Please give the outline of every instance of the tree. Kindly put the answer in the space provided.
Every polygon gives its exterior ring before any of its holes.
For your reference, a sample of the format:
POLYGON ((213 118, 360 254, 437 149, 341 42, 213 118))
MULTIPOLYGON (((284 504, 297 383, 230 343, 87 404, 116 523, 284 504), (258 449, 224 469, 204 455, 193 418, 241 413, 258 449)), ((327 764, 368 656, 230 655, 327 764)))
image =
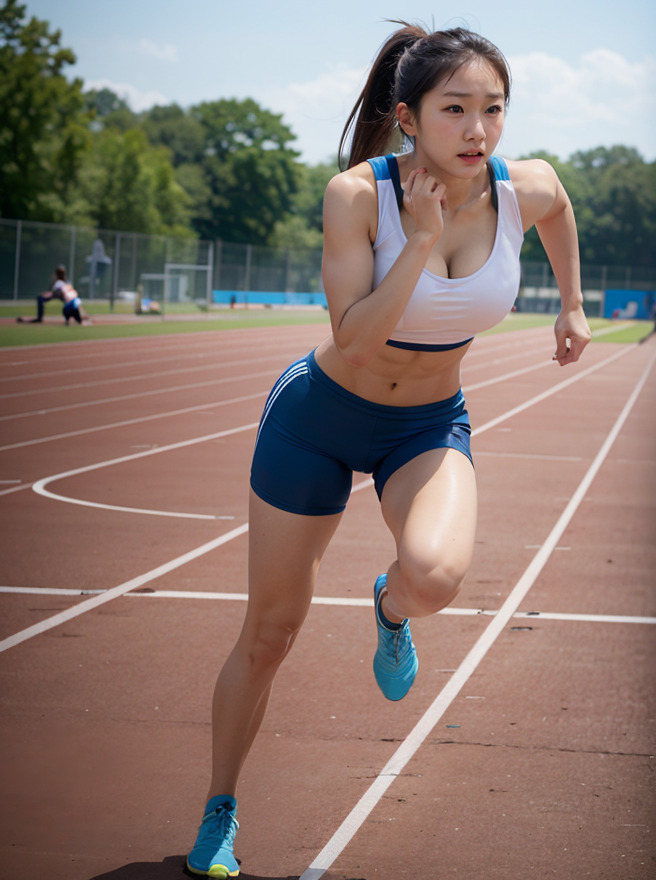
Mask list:
POLYGON ((85 107, 92 117, 91 128, 94 132, 110 127, 125 131, 138 125, 138 116, 131 111, 126 101, 108 88, 103 88, 99 90, 89 90, 84 93, 85 107))
MULTIPOLYGON (((566 163, 546 153, 534 153, 528 158, 543 158, 554 167, 571 200, 577 223, 581 261, 586 264, 653 266, 656 249, 656 163, 647 164, 633 147, 615 146, 610 148, 602 147, 574 153, 566 163)), ((521 256, 527 261, 546 261, 546 256, 534 227, 526 235, 521 256)))
POLYGON ((280 116, 264 110, 253 100, 238 101, 234 99, 203 103, 191 109, 191 116, 201 124, 204 135, 204 146, 201 164, 204 180, 209 192, 208 210, 205 217, 196 215, 193 225, 204 238, 218 238, 237 243, 266 243, 277 221, 290 211, 297 186, 296 164, 297 154, 288 145, 295 137, 280 116))
POLYGON ((289 249, 321 249, 323 242, 323 198, 328 181, 339 171, 336 159, 333 164, 321 164, 313 167, 297 164, 297 185, 289 214, 276 222, 268 243, 275 247, 289 249))
POLYGON ((192 235, 189 223, 189 198, 175 180, 174 172, 167 148, 149 146, 141 129, 132 129, 124 133, 108 128, 96 136, 92 153, 81 175, 80 184, 83 200, 89 206, 93 225, 106 229, 154 234, 192 235))
POLYGON ((588 151, 575 153, 571 158, 572 167, 586 179, 586 211, 579 220, 579 236, 583 261, 612 265, 653 266, 656 249, 656 163, 646 164, 636 149, 623 146, 616 146, 609 148, 601 147, 588 151))
POLYGON ((25 21, 25 7, 14 0, 7 0, 0 9, 0 216, 42 220, 60 220, 65 212, 68 189, 75 179, 89 142, 88 117, 85 113, 81 79, 68 82, 62 70, 76 61, 72 50, 60 47, 61 31, 50 32, 48 23, 35 18, 25 21))
POLYGON ((140 124, 151 144, 166 146, 171 152, 172 163, 176 168, 183 165, 194 165, 202 161, 205 148, 205 131, 200 121, 193 115, 184 111, 180 106, 175 104, 166 106, 155 106, 141 115, 140 124))

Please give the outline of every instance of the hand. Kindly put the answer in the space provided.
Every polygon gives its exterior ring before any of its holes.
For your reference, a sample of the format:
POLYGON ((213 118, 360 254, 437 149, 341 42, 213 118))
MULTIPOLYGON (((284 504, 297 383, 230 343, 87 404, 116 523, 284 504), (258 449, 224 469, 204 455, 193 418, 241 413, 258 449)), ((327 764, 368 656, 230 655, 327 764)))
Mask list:
POLYGON ((577 361, 591 337, 591 333, 582 306, 570 311, 561 311, 555 323, 554 330, 556 341, 556 352, 553 358, 561 366, 577 361))
POLYGON ((447 208, 446 187, 422 167, 412 170, 407 178, 404 189, 404 206, 415 222, 416 231, 427 232, 438 238, 442 233, 444 224, 443 213, 447 208))

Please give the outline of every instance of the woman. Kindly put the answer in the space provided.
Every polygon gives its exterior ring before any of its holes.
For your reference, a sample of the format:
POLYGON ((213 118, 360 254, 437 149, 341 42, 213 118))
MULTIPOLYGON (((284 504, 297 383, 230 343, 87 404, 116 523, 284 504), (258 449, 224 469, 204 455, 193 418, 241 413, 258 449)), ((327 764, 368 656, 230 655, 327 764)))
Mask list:
POLYGON ((427 34, 418 27, 404 26, 383 45, 344 134, 356 117, 349 168, 330 182, 325 195, 323 276, 333 333, 311 354, 291 366, 276 383, 265 408, 256 445, 251 476, 249 575, 249 604, 241 634, 218 679, 213 710, 213 775, 205 815, 187 867, 195 874, 225 878, 239 875, 232 847, 237 826, 235 793, 240 769, 262 721, 275 672, 290 649, 308 611, 320 560, 337 526, 350 491, 352 470, 372 473, 386 523, 396 542, 397 557, 374 585, 378 645, 373 673, 385 697, 400 700, 411 686, 419 667, 407 619, 435 614, 455 598, 471 560, 476 518, 476 486, 469 448, 469 423, 460 386, 460 363, 475 334, 498 323, 510 311, 519 287, 519 252, 524 231, 536 224, 559 285, 563 305, 555 326, 557 362, 563 365, 576 361, 591 336, 582 309, 576 228, 570 202, 551 167, 539 160, 508 162, 491 157, 501 137, 509 92, 509 75, 503 55, 485 39, 463 29, 427 34), (381 157, 398 126, 411 147, 396 157, 381 157))

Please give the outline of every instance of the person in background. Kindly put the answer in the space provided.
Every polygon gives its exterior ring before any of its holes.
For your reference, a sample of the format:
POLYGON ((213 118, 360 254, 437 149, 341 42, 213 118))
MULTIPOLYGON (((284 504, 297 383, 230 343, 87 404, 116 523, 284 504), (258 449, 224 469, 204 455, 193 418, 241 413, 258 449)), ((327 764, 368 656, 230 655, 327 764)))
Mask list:
POLYGON ((62 264, 55 268, 55 279, 50 289, 37 296, 37 315, 34 319, 17 318, 18 323, 42 323, 46 304, 54 299, 62 300, 63 305, 63 316, 67 325, 72 317, 79 324, 88 324, 92 322, 82 307, 82 302, 77 292, 68 281, 66 269, 62 264))

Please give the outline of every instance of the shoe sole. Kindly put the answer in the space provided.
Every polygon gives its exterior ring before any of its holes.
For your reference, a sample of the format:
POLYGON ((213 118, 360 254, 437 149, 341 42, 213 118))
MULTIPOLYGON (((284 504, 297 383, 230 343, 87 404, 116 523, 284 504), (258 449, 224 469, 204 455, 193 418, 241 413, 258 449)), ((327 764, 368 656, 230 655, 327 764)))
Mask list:
POLYGON ((239 870, 230 872, 226 866, 217 865, 213 866, 207 870, 201 870, 193 868, 187 860, 186 865, 188 871, 197 876, 202 876, 212 878, 212 880, 230 880, 230 878, 235 878, 239 876, 239 870))

